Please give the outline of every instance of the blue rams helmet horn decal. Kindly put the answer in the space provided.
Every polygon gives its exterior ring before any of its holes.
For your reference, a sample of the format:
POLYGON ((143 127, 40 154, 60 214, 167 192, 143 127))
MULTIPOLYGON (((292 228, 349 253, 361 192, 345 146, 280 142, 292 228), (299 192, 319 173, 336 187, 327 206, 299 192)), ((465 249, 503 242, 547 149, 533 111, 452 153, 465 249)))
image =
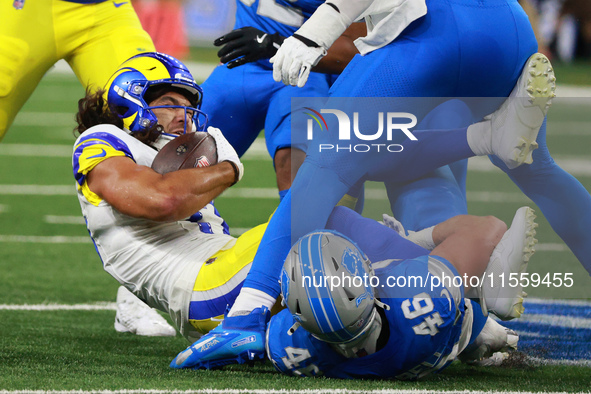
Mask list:
MULTIPOLYGON (((156 108, 183 108, 185 112, 185 118, 189 114, 193 122, 192 131, 204 131, 207 124, 207 115, 200 110, 203 94, 201 87, 197 84, 187 67, 180 61, 168 55, 155 52, 147 52, 135 56, 123 63, 120 67, 111 77, 106 86, 105 98, 111 108, 124 122, 124 127, 131 134, 145 135, 157 127, 158 121, 152 110, 156 108), (192 106, 149 106, 149 94, 162 87, 175 90, 184 95, 190 101, 192 106)), ((154 146, 158 149, 175 136, 160 131, 154 146)), ((188 127, 185 123, 185 134, 188 127)))

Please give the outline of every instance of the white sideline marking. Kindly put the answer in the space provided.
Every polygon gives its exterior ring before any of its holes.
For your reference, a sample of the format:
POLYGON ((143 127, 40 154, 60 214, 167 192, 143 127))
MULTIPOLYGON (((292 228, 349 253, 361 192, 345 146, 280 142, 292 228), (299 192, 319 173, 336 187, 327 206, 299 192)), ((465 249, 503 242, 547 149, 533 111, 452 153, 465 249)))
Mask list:
POLYGON ((65 113, 61 112, 30 112, 20 112, 16 117, 14 121, 14 125, 19 126, 32 126, 55 127, 73 127, 76 125, 74 112, 69 112, 65 113))
MULTIPOLYGON (((49 144, 0 144, 0 156, 10 156, 27 157, 31 156, 38 157, 56 157, 71 158, 73 150, 73 145, 49 144)), ((264 139, 257 138, 243 157, 244 160, 258 160, 271 161, 270 157, 267 151, 264 139)))
MULTIPOLYGON (((73 195, 77 192, 74 184, 70 185, 15 185, 5 184, 0 186, 0 195, 50 195, 54 196, 67 195, 73 195)), ((476 202, 513 203, 517 202, 521 203, 530 201, 527 197, 520 193, 516 192, 485 192, 467 191, 467 201, 476 202)), ((238 187, 225 190, 222 196, 231 198, 278 199, 278 194, 276 188, 244 188, 238 187)), ((386 200, 387 196, 386 191, 382 189, 366 189, 365 194, 365 198, 369 200, 386 200)))
MULTIPOLYGON (((558 156, 553 157, 559 166, 566 171, 575 176, 591 176, 591 161, 585 156, 558 155, 558 156)), ((502 171, 493 165, 487 157, 481 157, 473 157, 469 159, 468 166, 468 171, 481 172, 495 172, 502 173, 502 171)))
POLYGON ((548 325, 555 327, 574 328, 578 328, 591 329, 591 319, 587 318, 567 316, 563 316, 542 314, 528 314, 526 311, 519 319, 520 322, 531 322, 539 324, 548 325))
POLYGON ((59 310, 76 311, 106 310, 116 310, 116 303, 110 302, 102 302, 94 304, 75 304, 71 305, 61 304, 28 304, 18 305, 0 304, 0 310, 34 311, 55 311, 59 310))
POLYGON ((42 195, 49 196, 47 195, 56 196, 65 195, 74 196, 76 193, 76 188, 73 182, 71 185, 0 185, 0 195, 42 195))
POLYGON ((533 298, 529 298, 525 299, 526 307, 528 303, 541 304, 561 305, 572 306, 587 306, 591 307, 591 301, 579 300, 569 300, 553 299, 533 298))
MULTIPOLYGON (((90 237, 84 236, 37 236, 15 235, 0 235, 0 243, 32 243, 37 244, 41 243, 58 244, 82 244, 91 243, 90 237)), ((536 251, 541 252, 570 252, 566 245, 558 243, 544 243, 536 245, 536 251)), ((233 236, 238 236, 249 230, 251 228, 235 227, 236 228, 230 227, 230 231, 233 236)), ((83 223, 75 223, 78 224, 85 224, 83 223)))
POLYGON ((35 236, 13 235, 0 235, 0 243, 32 243, 36 244, 40 243, 61 244, 82 244, 91 243, 91 240, 89 236, 35 236))
MULTIPOLYGON (((10 304, 0 304, 0 310, 18 310, 41 311, 70 310, 116 310, 116 303, 112 302, 99 302, 90 304, 24 304, 20 305, 10 304)), ((550 315, 535 314, 525 314, 519 319, 522 320, 527 317, 533 321, 539 321, 543 324, 550 324, 558 326, 584 328, 588 328, 587 325, 591 324, 591 319, 587 318, 570 317, 550 315), (574 322, 581 323, 581 325, 566 325, 560 322, 550 322, 549 317, 555 317, 561 319, 569 319, 574 322)), ((591 306, 591 302, 582 300, 559 300, 535 298, 528 298, 525 300, 527 308, 527 303, 538 303, 564 305, 591 306)))
MULTIPOLYGON (((35 157, 56 157, 71 158, 73 146, 53 144, 48 145, 38 144, 0 144, 0 156, 35 157)), ((591 159, 585 156, 559 155, 554 158, 558 165, 571 174, 575 176, 591 176, 591 159)), ((253 160, 272 161, 267 151, 264 139, 257 138, 243 157, 244 160, 253 160)), ((495 167, 487 157, 474 157, 469 159, 468 170, 472 172, 496 172, 501 173, 501 170, 495 167)))
POLYGON ((581 360, 562 360, 546 359, 535 357, 529 357, 530 360, 534 362, 534 364, 541 365, 563 365, 582 366, 591 367, 591 360, 579 359, 581 360))
MULTIPOLYGON (((365 393, 384 394, 492 394, 496 393, 501 394, 533 394, 538 392, 518 391, 473 391, 469 390, 459 391, 415 390, 397 390, 389 389, 367 390, 335 389, 322 389, 317 389, 294 390, 280 389, 212 389, 190 390, 147 390, 143 389, 131 390, 59 390, 44 391, 42 390, 20 390, 16 391, 0 390, 0 394, 12 394, 16 393, 29 394, 135 394, 140 394, 144 393, 149 394, 245 394, 249 393, 260 394, 361 394, 365 393)), ((542 392, 545 394, 567 394, 564 392, 542 392)))
MULTIPOLYGON (((43 217, 45 222, 51 224, 64 224, 83 225, 87 224, 82 216, 65 216, 47 215, 43 217)), ((250 229, 245 227, 231 227, 230 230, 232 235, 238 236, 244 233, 250 229)), ((0 213, 1 211, 2 206, 0 206, 0 213)))
POLYGON ((47 223, 52 224, 83 224, 81 225, 87 224, 82 216, 63 216, 49 215, 45 215, 43 220, 47 223))
POLYGON ((40 157, 61 157, 68 158, 72 156, 73 150, 73 145, 62 145, 50 144, 46 145, 40 144, 2 144, 0 147, 0 156, 14 156, 25 157, 29 156, 40 157))
MULTIPOLYGON (((11 156, 26 157, 30 156, 39 157, 57 157, 70 158, 72 155, 72 146, 67 145, 20 144, 0 144, 0 156, 11 156)), ((591 160, 586 156, 559 155, 554 158, 558 164, 566 171, 575 176, 591 176, 591 160)), ((261 138, 257 138, 243 157, 244 160, 253 160, 272 161, 266 149, 265 140, 261 138)), ((487 157, 474 157, 469 159, 468 170, 476 172, 492 172, 496 171, 501 172, 490 161, 487 157)), ((589 134, 586 129, 582 134, 587 135, 589 134)))
MULTIPOLYGON (((572 98, 583 97, 591 97, 591 87, 563 84, 559 84, 557 87, 557 93, 558 97, 572 98)), ((218 64, 216 63, 192 62, 184 62, 187 67, 191 72, 194 78, 198 81, 204 81, 218 64)), ((74 73, 68 64, 63 60, 59 60, 48 72, 48 74, 61 75, 66 75, 74 77, 74 73)))

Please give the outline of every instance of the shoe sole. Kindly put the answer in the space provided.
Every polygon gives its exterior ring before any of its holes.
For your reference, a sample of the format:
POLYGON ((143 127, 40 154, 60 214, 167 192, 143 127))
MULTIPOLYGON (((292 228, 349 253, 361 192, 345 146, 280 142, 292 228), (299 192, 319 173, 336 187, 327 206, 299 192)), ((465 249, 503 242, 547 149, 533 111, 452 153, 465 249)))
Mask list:
POLYGON ((117 332, 122 333, 132 333, 132 331, 127 328, 127 327, 120 323, 116 320, 114 324, 114 327, 117 332))
MULTIPOLYGON (((530 106, 536 106, 546 115, 552 103, 552 98, 556 97, 556 77, 552 65, 546 56, 540 53, 536 53, 529 58, 526 64, 518 83, 519 84, 523 83, 523 77, 527 78, 525 92, 530 106)), ((536 126, 534 133, 527 137, 522 137, 514 152, 513 159, 517 165, 526 164, 531 164, 533 161, 533 151, 539 147, 536 141, 539 130, 536 126)))
MULTIPOLYGON (((524 230, 525 237, 522 243, 521 252, 521 264, 509 273, 517 273, 520 279, 521 274, 526 272, 530 258, 534 254, 537 241, 535 237, 536 232, 535 228, 539 226, 535 221, 536 216, 533 209, 526 207, 522 207, 517 212, 511 225, 511 229, 515 230, 516 226, 524 230), (518 223, 521 219, 524 223, 518 223)), ((502 320, 509 320, 520 317, 524 311, 523 303, 524 299, 528 295, 523 290, 520 283, 515 289, 516 294, 512 297, 496 297, 499 299, 507 299, 511 298, 513 300, 510 306, 499 310, 492 308, 490 311, 496 315, 502 320)), ((509 277, 505 275, 505 286, 508 286, 509 277)))
POLYGON ((204 369, 210 370, 222 367, 226 365, 237 364, 243 364, 247 362, 252 362, 262 360, 265 358, 265 353, 261 352, 245 351, 232 358, 220 359, 205 361, 199 363, 191 368, 195 370, 204 369))

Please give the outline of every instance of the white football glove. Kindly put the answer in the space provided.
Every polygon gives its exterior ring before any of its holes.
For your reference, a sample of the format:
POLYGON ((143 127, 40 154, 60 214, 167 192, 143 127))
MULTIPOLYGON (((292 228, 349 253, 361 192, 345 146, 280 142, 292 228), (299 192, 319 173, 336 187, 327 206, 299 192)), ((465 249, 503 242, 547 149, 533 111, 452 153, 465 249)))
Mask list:
POLYGON ((386 214, 382 214, 383 219, 382 224, 392 229, 398 233, 400 235, 405 238, 407 238, 405 230, 401 222, 400 222, 396 219, 393 217, 386 214))
POLYGON ((235 180, 235 183, 241 180, 244 173, 244 167, 239 158, 235 150, 232 146, 223 135, 220 129, 209 126, 207 131, 215 140, 217 149, 218 163, 225 161, 229 161, 233 163, 236 167, 238 171, 238 179, 235 180))
POLYGON ((327 50, 321 46, 317 47, 311 47, 307 45, 299 39, 292 36, 285 40, 275 55, 269 60, 273 65, 273 77, 276 82, 283 81, 283 84, 301 87, 305 85, 312 67, 316 66, 322 57, 327 54, 327 50))

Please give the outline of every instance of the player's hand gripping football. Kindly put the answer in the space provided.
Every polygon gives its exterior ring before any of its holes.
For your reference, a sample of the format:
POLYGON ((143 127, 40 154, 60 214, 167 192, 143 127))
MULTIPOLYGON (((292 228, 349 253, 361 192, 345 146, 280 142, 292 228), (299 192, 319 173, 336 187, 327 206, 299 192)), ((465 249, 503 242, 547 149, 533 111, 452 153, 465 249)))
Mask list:
POLYGON ((299 35, 295 34, 285 40, 275 55, 270 60, 273 65, 273 77, 276 82, 282 81, 287 85, 302 87, 305 85, 312 68, 317 65, 321 58, 327 54, 327 50, 308 39, 299 35))
POLYGON ((285 39, 286 38, 276 33, 272 35, 253 27, 243 27, 232 31, 218 38, 214 42, 214 46, 224 46, 217 52, 221 62, 228 65, 226 66, 231 69, 249 62, 254 62, 261 59, 268 59, 274 55, 285 39))
POLYGON ((220 129, 215 128, 210 126, 207 131, 214 139, 216 143, 218 159, 218 164, 224 161, 228 161, 233 164, 236 171, 236 178, 234 183, 240 181, 244 173, 244 167, 239 158, 235 150, 232 146, 223 135, 220 129))

